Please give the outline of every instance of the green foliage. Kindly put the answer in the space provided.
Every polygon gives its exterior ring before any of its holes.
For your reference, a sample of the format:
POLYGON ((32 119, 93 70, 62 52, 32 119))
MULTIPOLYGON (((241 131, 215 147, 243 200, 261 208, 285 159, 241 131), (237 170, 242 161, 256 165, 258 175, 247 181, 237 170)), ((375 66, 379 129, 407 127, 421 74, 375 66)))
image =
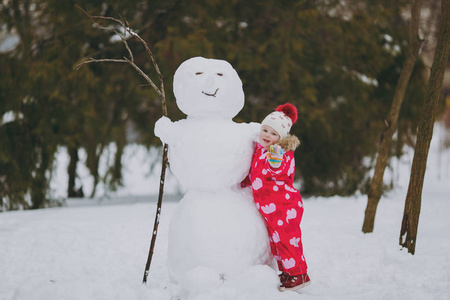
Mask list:
MULTIPOLYGON (((175 104, 172 88, 173 74, 181 62, 195 55, 228 60, 234 67, 243 81, 247 104, 235 120, 239 122, 260 121, 279 104, 288 101, 299 107, 300 119, 292 130, 303 142, 296 154, 298 177, 302 179, 302 192, 306 195, 347 195, 359 190, 364 192, 368 171, 373 167, 369 159, 375 155, 379 138, 392 98, 405 54, 408 26, 401 14, 408 8, 409 1, 287 1, 270 1, 213 0, 191 1, 81 0, 76 3, 91 14, 127 19, 133 28, 151 47, 164 76, 169 116, 174 120, 184 117, 175 104)), ((58 147, 83 148, 88 155, 86 163, 95 183, 102 181, 115 190, 122 182, 121 153, 128 142, 136 142, 147 146, 160 144, 153 134, 153 124, 161 115, 160 101, 156 94, 127 64, 90 64, 75 72, 72 66, 87 58, 121 58, 128 54, 122 44, 111 39, 112 33, 94 27, 90 19, 74 6, 76 1, 28 0, 0 3, 0 26, 5 26, 6 34, 17 34, 21 42, 12 51, 0 53, 0 116, 8 112, 17 116, 14 121, 0 125, 0 198, 6 209, 44 207, 48 202, 48 186, 53 166, 53 159, 58 147), (105 175, 98 172, 99 158, 112 142, 118 150, 105 175), (130 126, 139 134, 132 140, 126 135, 130 126)), ((400 118, 397 139, 391 155, 401 155, 402 146, 416 129, 420 104, 424 92, 423 65, 419 62, 413 75, 400 118)), ((157 78, 145 49, 137 41, 129 39, 136 61, 156 83, 157 78)), ((106 27, 113 23, 102 22, 106 27)))
MULTIPOLYGON (((381 1, 373 2, 347 1, 344 8, 342 2, 280 1, 203 1, 192 3, 180 2, 167 16, 166 36, 155 44, 161 62, 169 61, 170 75, 184 59, 197 55, 228 60, 239 73, 243 82, 247 101, 245 107, 235 120, 240 121, 260 121, 279 104, 288 101, 296 105, 300 113, 300 122, 291 129, 304 143, 296 153, 298 170, 303 182, 302 189, 303 194, 329 195, 338 194, 347 195, 359 190, 365 192, 366 176, 372 165, 367 159, 375 155, 380 134, 391 102, 404 57, 403 51, 406 47, 408 25, 401 16, 401 12, 407 8, 408 1, 381 1)), ((408 92, 415 100, 407 101, 399 124, 410 129, 416 125, 418 100, 423 94, 423 67, 420 63, 412 79, 416 93, 408 92)), ((401 129, 396 147, 401 149, 407 131, 401 129)), ((171 115, 176 110, 169 110, 171 115)))
MULTIPOLYGON (((89 54, 112 56, 123 55, 122 46, 110 42, 110 35, 93 28, 91 20, 74 7, 75 1, 31 1, 25 2, 11 1, 1 6, 1 12, 10 30, 17 33, 21 42, 12 52, 0 53, 0 67, 6 78, 2 83, 0 95, 0 115, 10 111, 21 118, 0 126, 2 167, 0 173, 1 183, 0 196, 6 209, 29 208, 39 208, 48 205, 49 201, 48 189, 52 171, 54 155, 59 146, 75 146, 84 148, 88 154, 87 165, 95 181, 99 182, 98 161, 104 147, 119 138, 123 140, 123 132, 128 120, 126 111, 135 109, 136 101, 127 102, 128 98, 140 98, 136 88, 139 84, 133 72, 122 67, 93 65, 78 72, 73 71, 74 64, 89 54)), ((129 4, 135 9, 135 3, 119 1, 110 5, 127 13, 129 4)), ((121 178, 115 170, 109 184, 113 186, 121 183, 121 178)), ((89 3, 103 10, 104 14, 111 8, 107 5, 89 3)), ((120 172, 120 157, 113 167, 120 172)))

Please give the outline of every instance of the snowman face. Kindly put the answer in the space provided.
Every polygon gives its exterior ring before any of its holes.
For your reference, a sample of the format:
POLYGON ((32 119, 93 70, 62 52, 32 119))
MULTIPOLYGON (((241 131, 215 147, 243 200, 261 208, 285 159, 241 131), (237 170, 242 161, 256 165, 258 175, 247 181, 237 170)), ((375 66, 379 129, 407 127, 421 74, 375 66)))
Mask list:
POLYGON ((209 59, 201 57, 194 57, 182 63, 175 73, 174 80, 174 92, 179 109, 187 115, 193 117, 232 118, 241 110, 244 104, 244 93, 242 87, 242 83, 237 73, 229 63, 223 60, 209 59))

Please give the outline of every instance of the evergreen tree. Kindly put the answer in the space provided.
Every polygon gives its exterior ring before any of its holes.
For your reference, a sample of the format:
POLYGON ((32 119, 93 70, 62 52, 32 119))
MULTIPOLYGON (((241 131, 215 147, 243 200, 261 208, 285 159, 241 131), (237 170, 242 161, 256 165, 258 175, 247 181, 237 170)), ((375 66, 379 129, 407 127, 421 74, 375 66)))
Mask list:
MULTIPOLYGON (((292 1, 215 1, 211 0, 189 1, 170 0, 166 1, 82 0, 76 3, 91 14, 126 18, 132 27, 151 46, 165 79, 169 115, 174 121, 185 116, 177 108, 172 91, 172 78, 177 67, 185 60, 195 55, 228 60, 238 72, 244 84, 246 104, 235 120, 239 122, 260 121, 280 103, 289 101, 299 109, 300 121, 292 130, 304 143, 296 153, 298 172, 302 181, 302 193, 316 195, 351 194, 358 190, 367 191, 367 174, 374 164, 366 159, 373 157, 405 55, 408 37, 407 20, 401 16, 408 7, 410 1, 292 1)), ((132 69, 116 64, 92 64, 76 72, 72 71, 74 65, 86 58, 122 58, 127 52, 111 33, 93 27, 90 19, 74 7, 75 1, 30 0, 14 1, 0 3, 0 25, 5 35, 18 35, 20 42, 14 49, 0 53, 2 76, 0 83, 0 117, 7 113, 17 116, 13 121, 0 125, 0 197, 10 210, 21 207, 43 207, 49 199, 49 186, 55 154, 59 146, 66 147, 71 158, 68 193, 72 195, 76 189, 77 152, 83 148, 88 156, 86 162, 95 183, 104 181, 112 190, 121 184, 121 153, 130 140, 126 135, 129 125, 138 133, 138 138, 132 141, 148 146, 161 144, 153 135, 153 124, 162 114, 158 97, 132 69), (115 158, 110 160, 106 171, 99 172, 99 159, 109 147, 117 149, 115 158)), ((423 64, 418 63, 411 78, 413 85, 405 92, 409 102, 400 113, 398 136, 391 149, 400 149, 417 126, 418 103, 425 90, 422 76, 423 64)), ((130 40, 136 62, 157 81, 144 48, 130 40)), ((389 155, 401 155, 401 151, 391 151, 389 155)))
MULTIPOLYGON (((405 56, 405 42, 409 38, 406 23, 401 14, 408 5, 408 1, 392 1, 372 2, 348 1, 344 4, 338 1, 317 2, 305 1, 239 1, 229 2, 202 1, 194 3, 176 2, 161 21, 166 24, 162 33, 158 32, 158 36, 165 35, 156 44, 161 61, 170 63, 165 70, 170 75, 183 60, 198 55, 228 60, 238 72, 243 82, 246 96, 246 104, 236 121, 259 121, 280 103, 288 101, 296 105, 300 112, 300 123, 292 129, 301 138, 303 145, 296 153, 299 172, 303 180, 302 190, 304 194, 328 195, 337 194, 348 195, 358 190, 367 191, 367 174, 373 163, 363 163, 367 158, 374 156, 379 137, 376 132, 384 126, 384 119, 394 92, 396 79, 405 56)), ((416 104, 407 107, 409 121, 405 126, 414 128, 417 112, 413 113, 416 104)), ((420 69, 415 74, 417 96, 424 92, 420 69)), ((176 109, 168 107, 171 115, 177 114, 176 109)), ((401 135, 397 142, 403 143, 405 139, 401 135)))

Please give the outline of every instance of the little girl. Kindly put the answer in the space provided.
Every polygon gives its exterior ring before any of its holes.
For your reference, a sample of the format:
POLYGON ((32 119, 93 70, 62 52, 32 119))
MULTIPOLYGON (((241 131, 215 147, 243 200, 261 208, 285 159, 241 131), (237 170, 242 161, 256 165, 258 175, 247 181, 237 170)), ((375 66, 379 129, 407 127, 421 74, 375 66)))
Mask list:
POLYGON ((310 279, 307 273, 307 265, 303 253, 300 224, 303 212, 303 204, 300 193, 293 186, 295 168, 294 151, 300 144, 298 138, 293 135, 289 135, 290 128, 297 119, 297 109, 289 103, 280 106, 263 120, 259 136, 259 142, 255 147, 249 178, 253 193, 255 203, 259 211, 266 221, 272 253, 277 261, 280 274, 280 291, 290 290, 295 291, 310 284, 310 279))

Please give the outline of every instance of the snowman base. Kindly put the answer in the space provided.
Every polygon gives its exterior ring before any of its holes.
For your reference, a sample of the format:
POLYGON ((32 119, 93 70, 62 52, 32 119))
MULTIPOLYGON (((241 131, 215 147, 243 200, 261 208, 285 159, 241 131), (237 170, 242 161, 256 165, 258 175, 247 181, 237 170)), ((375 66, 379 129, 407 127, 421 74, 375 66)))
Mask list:
POLYGON ((250 189, 237 189, 225 189, 213 192, 209 191, 205 192, 194 190, 188 191, 180 202, 171 219, 169 230, 168 263, 169 274, 172 282, 191 286, 197 281, 201 281, 207 278, 211 285, 220 284, 224 279, 233 277, 251 267, 257 265, 272 264, 273 260, 270 251, 267 230, 261 217, 254 204, 250 189))

